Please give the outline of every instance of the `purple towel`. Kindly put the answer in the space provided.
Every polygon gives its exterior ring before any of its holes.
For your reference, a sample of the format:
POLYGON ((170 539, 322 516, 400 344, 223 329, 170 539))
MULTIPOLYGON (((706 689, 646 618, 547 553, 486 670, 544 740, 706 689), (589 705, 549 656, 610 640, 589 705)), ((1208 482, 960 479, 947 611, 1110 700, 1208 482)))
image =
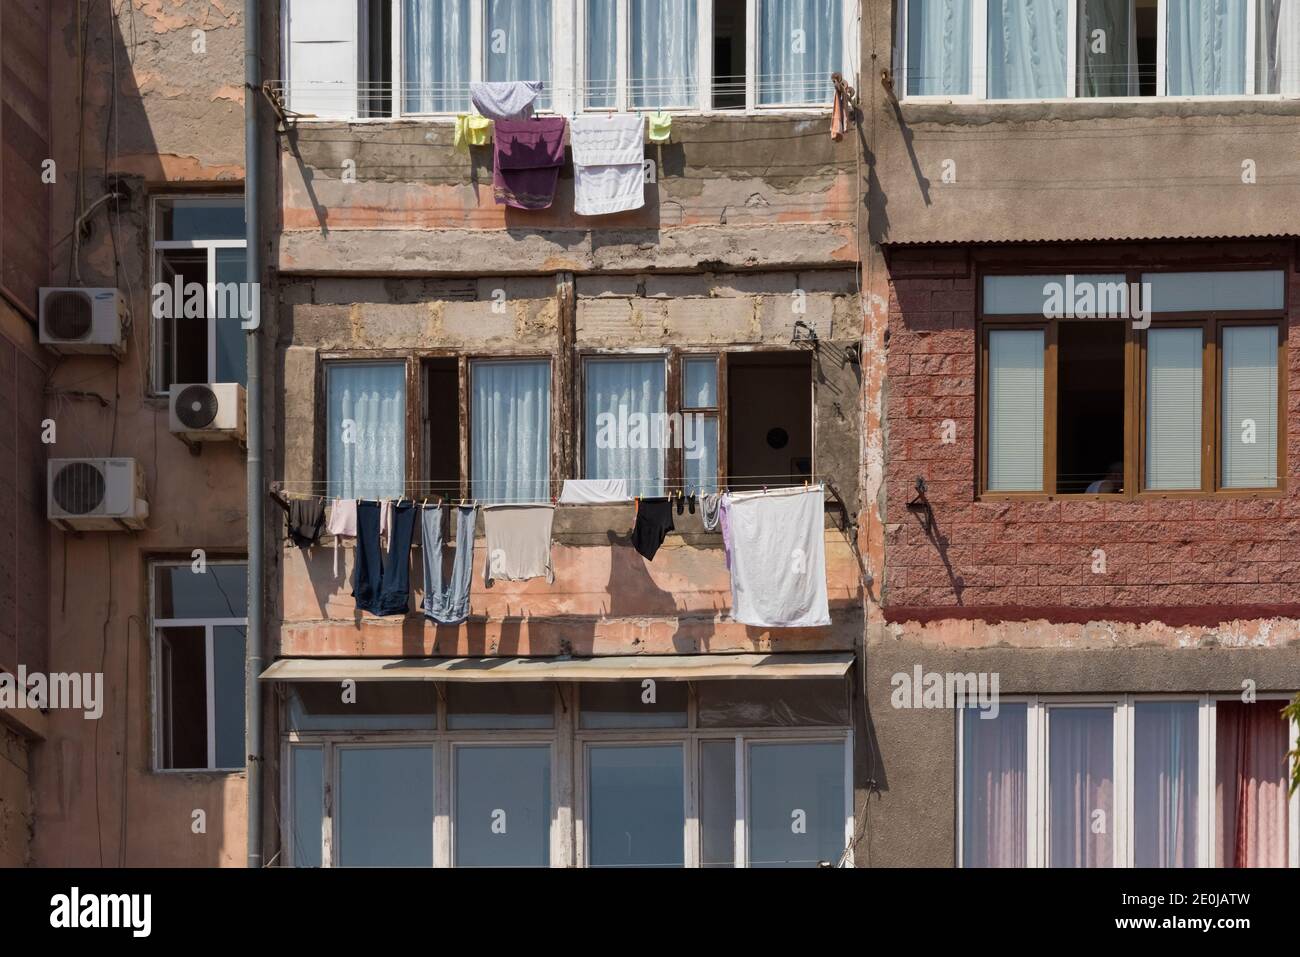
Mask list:
POLYGON ((499 120, 494 123, 494 190, 496 202, 521 209, 547 209, 553 201, 560 168, 563 163, 566 120, 561 117, 527 120, 499 120))

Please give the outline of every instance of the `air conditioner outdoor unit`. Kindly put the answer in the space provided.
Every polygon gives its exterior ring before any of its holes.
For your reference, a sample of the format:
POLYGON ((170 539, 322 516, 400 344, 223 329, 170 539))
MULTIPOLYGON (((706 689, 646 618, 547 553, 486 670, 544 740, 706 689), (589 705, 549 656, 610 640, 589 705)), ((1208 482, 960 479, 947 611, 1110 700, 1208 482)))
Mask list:
POLYGON ((125 299, 119 290, 110 288, 53 287, 39 289, 39 341, 54 351, 63 354, 112 354, 120 357, 125 351, 128 317, 125 299))
POLYGON ((170 431, 197 452, 196 443, 215 441, 236 441, 242 446, 245 441, 245 389, 237 383, 196 384, 172 384, 170 391, 170 431))
POLYGON ((52 459, 48 461, 47 484, 47 513, 50 520, 66 530, 139 530, 145 527, 150 511, 145 499, 145 476, 137 460, 130 458, 82 458, 78 459, 52 459))

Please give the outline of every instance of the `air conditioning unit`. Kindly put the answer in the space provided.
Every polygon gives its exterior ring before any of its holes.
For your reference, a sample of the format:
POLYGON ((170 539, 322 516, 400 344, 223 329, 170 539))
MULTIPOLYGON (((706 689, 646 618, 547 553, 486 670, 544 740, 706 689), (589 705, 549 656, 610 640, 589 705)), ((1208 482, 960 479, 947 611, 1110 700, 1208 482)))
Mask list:
POLYGON ((119 290, 110 288, 89 288, 58 287, 39 289, 39 341, 59 354, 112 354, 120 357, 125 350, 128 315, 125 299, 119 290))
POLYGON ((196 443, 215 441, 236 441, 242 446, 245 442, 245 389, 237 383, 196 384, 172 384, 170 391, 170 431, 196 451, 196 443))
POLYGON ((49 459, 47 476, 47 513, 50 520, 66 530, 114 531, 144 529, 150 510, 145 499, 145 476, 137 460, 130 458, 83 458, 79 459, 49 459))

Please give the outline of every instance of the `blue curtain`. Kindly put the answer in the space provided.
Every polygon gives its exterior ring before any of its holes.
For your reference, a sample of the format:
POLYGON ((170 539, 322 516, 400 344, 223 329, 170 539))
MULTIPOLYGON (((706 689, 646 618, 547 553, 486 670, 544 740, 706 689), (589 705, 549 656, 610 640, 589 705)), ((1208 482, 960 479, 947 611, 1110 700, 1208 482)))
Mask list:
POLYGON ((629 105, 633 108, 694 107, 698 101, 697 29, 697 0, 630 0, 630 30, 629 105))
POLYGON ((399 497, 404 491, 405 421, 405 366, 401 363, 368 364, 338 363, 327 366, 327 472, 329 496, 347 499, 361 498, 372 499, 399 497))
POLYGON ((841 0, 764 0, 760 5, 758 98, 759 104, 780 105, 829 103, 831 95, 830 73, 841 68, 843 14, 841 0))
POLYGON ((547 108, 550 102, 551 70, 551 0, 488 0, 484 41, 487 81, 518 81, 543 80, 547 89, 536 103, 539 108, 547 108))
POLYGON ((591 479, 626 478, 632 496, 663 495, 665 452, 661 426, 666 408, 665 364, 663 358, 622 360, 591 359, 585 363, 585 477, 591 479))
POLYGON ((472 364, 471 451, 471 482, 473 497, 492 503, 546 502, 550 500, 549 466, 550 456, 550 362, 542 361, 477 361, 472 364))
POLYGON ((1245 92, 1246 0, 1178 0, 1168 4, 1167 63, 1166 94, 1174 96, 1241 94, 1245 92))
POLYGON ((469 111, 470 51, 470 0, 405 0, 403 8, 403 111, 409 113, 464 112, 469 111))
POLYGON ((988 95, 990 99, 1063 98, 1066 94, 1067 50, 1067 0, 990 0, 988 11, 988 95))
POLYGON ((910 95, 961 95, 971 93, 971 0, 907 0, 907 67, 906 92, 910 95))
POLYGON ((586 73, 586 105, 591 108, 612 109, 616 105, 617 79, 617 0, 587 0, 585 69, 586 73))

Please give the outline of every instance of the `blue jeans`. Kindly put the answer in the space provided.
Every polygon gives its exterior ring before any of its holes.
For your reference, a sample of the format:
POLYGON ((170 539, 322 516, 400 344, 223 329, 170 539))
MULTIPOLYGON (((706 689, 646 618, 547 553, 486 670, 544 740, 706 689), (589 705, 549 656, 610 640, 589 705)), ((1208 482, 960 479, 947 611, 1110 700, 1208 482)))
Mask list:
POLYGON ((442 506, 424 508, 422 518, 424 577, 424 610, 426 617, 440 624, 453 625, 465 621, 468 616, 477 510, 474 506, 461 506, 457 508, 456 547, 451 578, 445 590, 443 586, 442 527, 442 506))

